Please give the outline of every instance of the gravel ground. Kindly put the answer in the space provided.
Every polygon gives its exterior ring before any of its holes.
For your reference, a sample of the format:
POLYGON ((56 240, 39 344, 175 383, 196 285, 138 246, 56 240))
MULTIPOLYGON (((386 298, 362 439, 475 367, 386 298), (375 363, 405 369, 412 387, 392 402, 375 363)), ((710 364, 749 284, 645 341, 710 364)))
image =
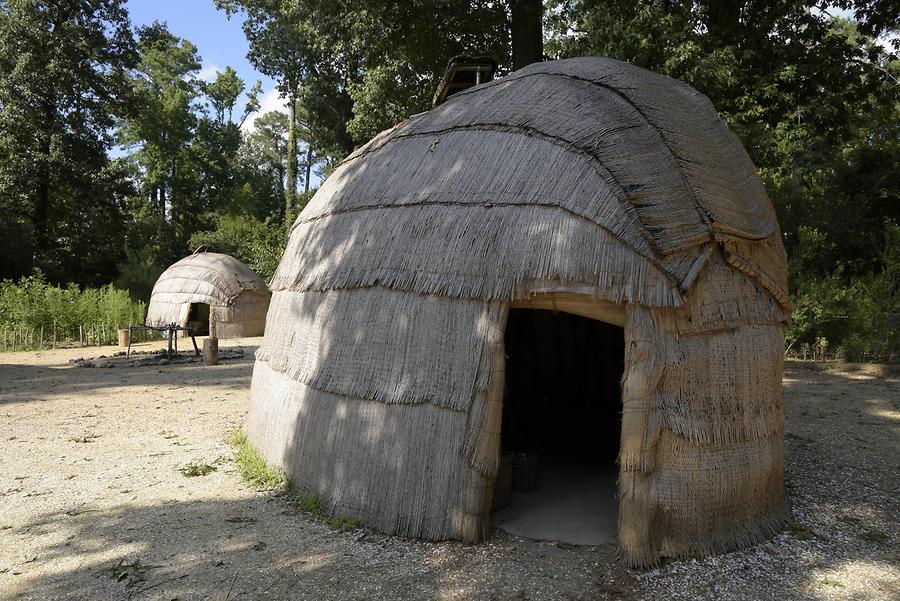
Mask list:
POLYGON ((497 531, 487 543, 474 546, 404 540, 360 530, 336 532, 293 506, 285 496, 251 490, 238 477, 227 441, 247 411, 253 352, 260 339, 229 342, 246 350, 244 358, 212 368, 194 364, 108 369, 81 369, 67 366, 68 359, 112 353, 114 348, 0 354, 0 595, 0 599, 133 599, 137 600, 242 599, 473 599, 496 600, 703 599, 730 600, 848 599, 899 600, 900 592, 900 378, 870 370, 825 371, 801 364, 789 364, 785 379, 787 414, 787 475, 795 519, 790 530, 755 548, 703 560, 673 561, 651 571, 631 571, 617 564, 611 547, 581 547, 532 541, 497 531), (216 468, 205 476, 187 477, 191 464, 216 468))

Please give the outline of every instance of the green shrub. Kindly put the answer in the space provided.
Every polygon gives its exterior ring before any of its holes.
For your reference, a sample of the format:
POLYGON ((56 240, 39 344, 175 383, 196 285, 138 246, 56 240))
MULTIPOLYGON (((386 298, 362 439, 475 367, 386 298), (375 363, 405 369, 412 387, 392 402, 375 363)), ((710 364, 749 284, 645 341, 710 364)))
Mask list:
POLYGON ((143 323, 146 309, 144 302, 134 301, 126 291, 107 285, 100 288, 79 289, 74 283, 61 287, 48 284, 41 273, 37 272, 33 276, 24 277, 17 283, 8 280, 0 281, 0 328, 6 337, 6 348, 12 350, 13 331, 17 332, 17 350, 38 346, 41 336, 45 345, 83 340, 86 345, 113 344, 117 338, 116 329, 143 323))
POLYGON ((188 244, 191 251, 202 245, 206 245, 212 250, 230 255, 245 263, 265 280, 269 281, 277 268, 287 241, 286 226, 277 220, 270 218, 260 221, 250 215, 224 215, 219 217, 213 230, 197 232, 191 236, 188 244))
POLYGON ((215 465, 192 462, 178 470, 186 477, 200 477, 205 476, 217 470, 215 465))
MULTIPOLYGON (((885 242, 881 262, 882 268, 871 272, 855 273, 840 266, 827 276, 815 276, 802 272, 803 252, 792 258, 793 311, 792 322, 785 333, 792 349, 802 356, 804 348, 815 350, 822 346, 821 341, 827 341, 827 347, 836 351, 834 355, 851 362, 867 361, 895 363, 900 359, 900 226, 889 221, 885 223, 884 238, 885 242)), ((815 237, 808 232, 813 248, 808 254, 813 254, 815 237)))

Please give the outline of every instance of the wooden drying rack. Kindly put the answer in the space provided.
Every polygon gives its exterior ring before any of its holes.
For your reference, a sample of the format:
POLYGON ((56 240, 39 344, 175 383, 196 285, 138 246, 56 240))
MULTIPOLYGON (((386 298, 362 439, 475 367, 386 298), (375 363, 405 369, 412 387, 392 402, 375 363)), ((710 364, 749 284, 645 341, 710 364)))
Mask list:
POLYGON ((174 354, 178 354, 177 339, 176 333, 180 331, 186 332, 191 338, 193 344, 195 356, 199 356, 200 352, 195 339, 196 333, 193 329, 180 326, 173 322, 165 326, 161 326, 133 325, 129 326, 129 342, 126 357, 130 356, 131 344, 131 334, 134 330, 155 331, 166 332, 168 343, 166 353, 166 358, 171 358, 173 354, 173 339, 174 341, 174 354))

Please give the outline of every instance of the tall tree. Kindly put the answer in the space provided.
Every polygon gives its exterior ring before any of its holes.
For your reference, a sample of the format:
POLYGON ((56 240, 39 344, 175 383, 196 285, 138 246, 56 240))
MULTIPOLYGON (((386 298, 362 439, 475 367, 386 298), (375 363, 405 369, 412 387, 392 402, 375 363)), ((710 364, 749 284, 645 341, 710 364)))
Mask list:
POLYGON ((279 200, 278 205, 281 218, 284 219, 286 211, 290 208, 285 202, 286 170, 288 159, 288 118, 284 113, 277 111, 271 111, 255 119, 253 131, 245 135, 242 147, 242 163, 244 167, 253 169, 260 173, 266 173, 275 187, 274 192, 279 200))
POLYGON ((301 86, 308 69, 310 50, 300 18, 291 3, 268 0, 215 0, 217 6, 230 16, 240 11, 247 13, 242 27, 250 45, 248 57, 255 67, 265 74, 277 80, 279 93, 286 101, 288 109, 288 156, 286 174, 285 203, 291 211, 295 205, 298 176, 297 154, 298 140, 295 114, 301 86))
POLYGON ((178 204, 189 173, 184 173, 179 169, 186 161, 186 150, 196 130, 201 84, 197 77, 200 67, 200 58, 194 45, 170 33, 165 23, 156 22, 138 30, 140 61, 133 80, 133 94, 136 101, 135 111, 124 122, 120 131, 120 141, 125 147, 137 149, 132 156, 143 174, 144 192, 157 207, 162 217, 170 222, 178 219, 178 204))
POLYGON ((204 90, 214 111, 216 123, 222 124, 232 121, 234 108, 240 96, 244 90, 244 83, 238 76, 235 70, 228 65, 223 72, 217 72, 215 81, 205 85, 204 90))
POLYGON ((488 0, 363 0, 292 0, 284 3, 267 0, 217 0, 218 5, 232 13, 242 9, 247 13, 244 28, 251 47, 250 58, 264 72, 271 66, 274 77, 290 68, 293 79, 278 84, 290 107, 293 92, 307 116, 311 146, 325 159, 343 157, 378 132, 415 113, 427 109, 449 58, 461 54, 494 56, 501 64, 509 66, 509 8, 505 3, 488 0))
POLYGON ((223 72, 217 73, 215 80, 203 86, 212 115, 209 110, 198 113, 198 128, 189 148, 196 186, 192 194, 194 220, 190 223, 195 227, 204 226, 204 214, 222 211, 233 211, 247 196, 238 190, 244 183, 241 179, 240 150, 242 139, 241 126, 250 114, 259 108, 258 96, 262 87, 259 82, 248 92, 245 106, 237 121, 233 118, 238 101, 245 89, 244 83, 229 66, 223 72))
POLYGON ((122 0, 8 0, 0 4, 0 157, 0 202, 5 230, 15 233, 12 239, 5 237, 0 244, 9 243, 17 248, 0 248, 0 254, 20 259, 18 264, 4 261, 1 276, 15 277, 23 271, 40 267, 53 279, 72 278, 91 283, 111 272, 116 253, 110 252, 109 243, 116 234, 85 226, 90 223, 115 223, 119 218, 122 173, 111 166, 107 157, 115 115, 124 113, 128 105, 127 70, 135 63, 134 44, 122 0), (28 259, 23 261, 22 246, 28 249, 28 259))
MULTIPOLYGON (((738 134, 756 164, 777 210, 788 254, 792 297, 798 312, 791 334, 806 342, 821 338, 843 343, 861 322, 849 318, 867 307, 879 307, 880 315, 869 322, 893 325, 900 339, 900 330, 890 316, 900 304, 900 288, 886 299, 865 296, 891 288, 883 283, 900 213, 900 193, 896 184, 896 165, 900 163, 900 65, 897 54, 900 8, 896 3, 871 0, 825 4, 808 0, 761 2, 750 0, 688 1, 560 0, 550 6, 551 56, 560 57, 599 53, 621 59, 685 80, 710 98, 724 120, 738 134), (851 9, 858 21, 839 18, 833 6, 851 9), (889 44, 873 39, 880 34, 893 40, 889 44)), ((883 336, 873 328, 868 335, 877 340, 883 336)))

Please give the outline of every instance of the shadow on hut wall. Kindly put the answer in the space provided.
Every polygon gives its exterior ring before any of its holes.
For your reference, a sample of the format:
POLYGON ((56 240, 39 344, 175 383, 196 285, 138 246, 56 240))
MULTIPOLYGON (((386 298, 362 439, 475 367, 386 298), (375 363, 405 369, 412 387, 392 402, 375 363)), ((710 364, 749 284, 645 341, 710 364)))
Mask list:
MULTIPOLYGON (((306 232, 308 236, 293 236, 294 248, 289 247, 282 268, 281 280, 275 288, 295 288, 301 291, 306 287, 339 288, 387 285, 393 288, 413 287, 420 284, 415 278, 452 280, 456 284, 465 280, 470 286, 450 294, 470 294, 480 288, 488 296, 500 278, 523 280, 542 275, 541 268, 577 240, 576 229, 565 220, 536 219, 537 213, 567 214, 562 209, 536 208, 533 215, 521 207, 503 206, 486 207, 476 202, 429 202, 429 189, 424 189, 416 205, 440 215, 445 211, 477 213, 486 219, 501 218, 492 234, 482 238, 465 228, 478 226, 468 219, 456 219, 450 228, 456 237, 433 253, 440 259, 428 258, 395 245, 409 236, 417 244, 426 239, 437 225, 429 220, 403 235, 374 237, 371 209, 353 210, 335 205, 342 222, 327 216, 306 232), (389 255, 388 268, 367 270, 363 258, 374 254, 380 243, 395 251, 383 253, 389 255), (548 256, 511 247, 507 242, 512 239, 531 240, 548 256), (498 265, 511 267, 511 272, 498 271, 498 265), (373 277, 373 270, 385 279, 373 277)), ((288 417, 295 422, 289 426, 288 449, 277 451, 279 461, 290 466, 298 465, 300 484, 307 491, 329 496, 328 491, 363 488, 365 482, 349 482, 356 466, 346 463, 353 460, 347 455, 335 454, 329 466, 321 466, 318 472, 309 467, 311 450, 299 448, 315 433, 304 432, 309 415, 299 413, 288 417)), ((396 427, 384 425, 381 430, 373 426, 364 439, 371 456, 365 460, 371 462, 381 477, 399 482, 408 477, 409 466, 402 457, 379 447, 386 444, 397 445, 396 437, 404 435, 396 427)), ((373 335, 364 325, 341 331, 341 340, 333 339, 334 330, 327 325, 321 339, 316 343, 314 372, 338 362, 340 357, 371 346, 373 335)), ((343 403, 334 398, 330 415, 324 410, 317 412, 315 430, 330 432, 326 446, 346 435, 347 405, 357 401, 343 403)), ((322 312, 316 292, 302 295, 300 312, 307 316, 315 315, 318 322, 337 327, 338 321, 322 312)), ((421 380, 422 374, 411 370, 414 358, 397 356, 401 372, 395 380, 401 383, 396 392, 402 397, 406 392, 402 385, 411 386, 421 380)), ((374 336, 401 341, 408 337, 409 329, 403 315, 397 315, 388 332, 375 332, 374 336)), ((334 185, 353 187, 352 182, 368 169, 364 162, 351 172, 337 171, 334 185)), ((358 398, 369 398, 357 390, 328 391, 358 398)), ((461 170, 466 163, 462 157, 453 164, 453 172, 461 170)), ((394 209, 388 209, 382 217, 382 223, 391 221, 394 209)), ((366 196, 366 202, 377 209, 378 197, 366 196)), ((424 347, 410 353, 428 354, 432 349, 424 347)), ((445 341, 435 339, 429 346, 441 347, 445 341)), ((319 208, 314 200, 309 217, 319 208)), ((317 375, 306 373, 307 383, 317 375)), ((328 294, 349 294, 345 289, 328 294)), ((312 454, 326 452, 318 447, 312 454)), ((408 210, 409 205, 395 205, 408 210)))
MULTIPOLYGON (((319 494, 328 501, 330 510, 369 520, 384 508, 387 524, 394 515, 400 525, 398 533, 438 538, 448 536, 448 519, 479 520, 485 510, 474 500, 475 492, 489 486, 471 471, 465 449, 472 397, 486 391, 490 371, 478 366, 484 354, 480 321, 492 305, 481 299, 443 300, 446 304, 476 306, 478 312, 438 333, 399 305, 368 306, 359 302, 349 318, 327 303, 327 297, 347 298, 386 285, 393 289, 409 287, 420 266, 403 262, 405 271, 383 271, 386 281, 357 281, 357 277, 372 277, 351 271, 356 258, 373 250, 368 211, 351 211, 340 228, 328 221, 311 230, 302 243, 306 250, 290 270, 298 282, 326 271, 340 280, 330 292, 298 294, 278 290, 292 285, 289 278, 274 285, 276 295, 293 295, 291 312, 278 318, 287 320, 285 345, 303 344, 274 358, 277 370, 302 385, 283 381, 269 384, 284 399, 266 401, 273 409, 258 430, 257 444, 277 427, 273 439, 286 440, 286 447, 260 448, 269 460, 285 466, 303 494, 319 494), (390 358, 370 378, 361 375, 386 357, 390 358), (298 321, 311 321, 314 332, 299 331, 298 321), (444 390, 430 384, 437 379, 445 380, 444 390), (475 340, 468 346, 461 345, 460 338, 475 340), (377 389, 375 380, 391 390, 377 389), (325 255, 325 248, 339 250, 325 255), (459 374, 458 382, 447 374, 459 374)), ((472 232, 461 231, 442 267, 453 277, 471 271, 470 279, 497 277, 497 254, 506 255, 506 262, 521 261, 520 253, 500 246, 509 233, 487 240, 488 253, 472 252, 472 232)), ((526 229, 512 233, 563 244, 570 230, 558 231, 551 222, 515 220, 514 224, 526 229)), ((253 382, 264 396, 270 394, 259 372, 253 382)), ((397 302, 423 296, 412 292, 398 292, 397 302)), ((430 210, 449 211, 448 207, 435 205, 430 210)), ((290 246, 285 257, 296 257, 290 246)), ((420 257, 412 253, 410 259, 414 264, 420 257)), ((477 205, 471 210, 491 212, 477 205)))
MULTIPOLYGON (((291 282, 291 273, 301 277, 331 272, 350 280, 363 274, 350 270, 365 253, 384 246, 384 240, 379 240, 372 236, 374 211, 387 211, 386 217, 403 217, 404 211, 421 207, 436 207, 464 209, 468 207, 480 208, 477 202, 461 203, 435 202, 442 190, 440 181, 418 188, 415 198, 402 199, 379 197, 378 190, 370 190, 366 184, 370 167, 366 161, 357 159, 347 168, 337 168, 295 221, 291 231, 302 226, 302 219, 328 220, 326 225, 306 229, 303 236, 292 235, 285 253, 291 262, 289 272, 280 275, 288 279, 278 285, 293 288, 297 282, 291 282), (354 198, 352 191, 361 187, 366 194, 364 203, 343 205, 328 198, 327 202, 332 203, 327 214, 321 215, 317 213, 321 204, 325 204, 324 195, 335 189, 341 189, 341 198, 354 198), (298 253, 296 244, 302 244, 303 251, 298 253)), ((451 167, 442 171, 442 177, 448 179, 467 168, 468 160, 461 156, 451 167)), ((528 235, 541 236, 541 224, 528 235)), ((379 282, 365 282, 358 285, 379 285, 379 282)), ((497 254, 503 249, 494 249, 497 254)), ((464 232, 458 232, 463 239, 464 232)), ((398 254, 403 255, 401 247, 398 254)), ((318 285, 315 289, 324 289, 318 285)))

